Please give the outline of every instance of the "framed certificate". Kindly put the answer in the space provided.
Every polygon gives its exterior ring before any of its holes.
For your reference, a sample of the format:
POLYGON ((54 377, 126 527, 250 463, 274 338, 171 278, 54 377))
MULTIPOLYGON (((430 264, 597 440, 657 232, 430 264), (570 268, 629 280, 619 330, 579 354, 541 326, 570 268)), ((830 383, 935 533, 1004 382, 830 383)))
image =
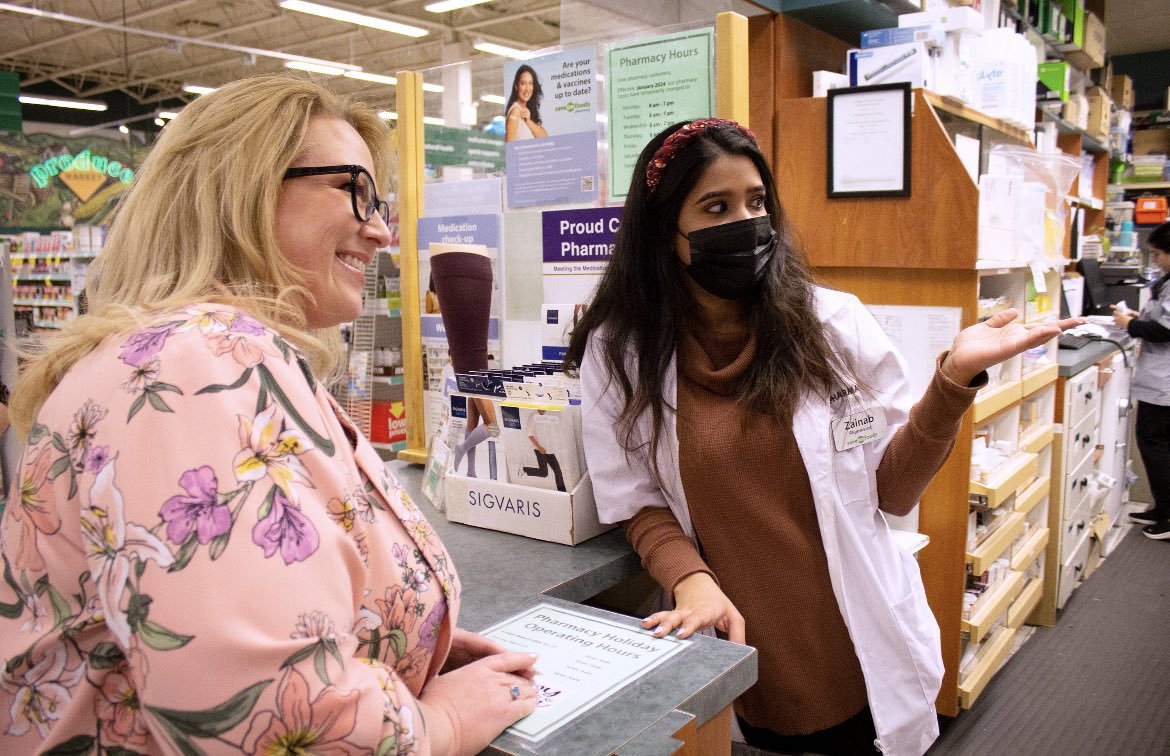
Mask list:
POLYGON ((890 84, 834 89, 828 92, 827 117, 827 191, 829 198, 910 197, 911 192, 911 89, 909 83, 890 84))

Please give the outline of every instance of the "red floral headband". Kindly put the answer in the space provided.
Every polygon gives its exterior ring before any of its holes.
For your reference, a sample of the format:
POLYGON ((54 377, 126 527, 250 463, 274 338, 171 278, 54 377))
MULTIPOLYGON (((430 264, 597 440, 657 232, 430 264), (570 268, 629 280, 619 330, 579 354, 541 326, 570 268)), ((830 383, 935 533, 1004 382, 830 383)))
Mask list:
POLYGON ((715 118, 705 118, 686 124, 669 136, 653 155, 647 166, 645 181, 651 194, 659 183, 663 171, 677 153, 687 146, 706 130, 717 127, 730 126, 748 137, 753 143, 757 143, 755 135, 747 128, 732 120, 715 118))

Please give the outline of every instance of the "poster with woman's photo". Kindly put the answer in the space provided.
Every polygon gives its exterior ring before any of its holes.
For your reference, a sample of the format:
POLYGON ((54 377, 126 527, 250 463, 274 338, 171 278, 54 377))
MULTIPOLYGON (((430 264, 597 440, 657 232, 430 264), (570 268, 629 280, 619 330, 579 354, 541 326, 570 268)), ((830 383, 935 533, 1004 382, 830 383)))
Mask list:
POLYGON ((597 104, 596 55, 593 47, 582 47, 523 61, 510 61, 504 65, 505 115, 505 142, 508 207, 513 208, 594 201, 598 196, 597 104))

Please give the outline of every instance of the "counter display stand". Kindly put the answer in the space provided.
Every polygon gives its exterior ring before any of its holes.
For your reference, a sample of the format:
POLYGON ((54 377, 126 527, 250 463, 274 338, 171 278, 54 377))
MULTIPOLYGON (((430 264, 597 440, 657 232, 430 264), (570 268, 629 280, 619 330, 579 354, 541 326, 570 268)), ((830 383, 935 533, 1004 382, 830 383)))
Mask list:
MULTIPOLYGON (((866 304, 960 308, 960 328, 989 315, 986 302, 998 299, 1020 309, 1031 322, 1056 318, 1060 275, 1053 269, 1038 275, 1048 293, 1036 297, 1034 271, 1024 265, 978 260, 978 188, 953 146, 956 133, 979 141, 981 168, 995 144, 1030 145, 1028 133, 923 90, 913 92, 911 194, 908 198, 828 199, 826 195, 826 100, 808 98, 779 101, 775 161, 778 191, 822 283, 856 294, 866 304)), ((1003 365, 965 416, 952 453, 921 499, 917 527, 931 542, 918 555, 929 602, 941 629, 945 674, 936 707, 949 717, 972 705, 1010 653, 1016 629, 1028 619, 1044 595, 1043 562, 1049 539, 1049 482, 1053 476, 1056 348, 1054 341, 1040 354, 1014 358, 1003 365), (998 452, 993 464, 974 471, 971 453, 977 437, 998 452), (969 589, 981 591, 976 601, 966 596, 969 589)))

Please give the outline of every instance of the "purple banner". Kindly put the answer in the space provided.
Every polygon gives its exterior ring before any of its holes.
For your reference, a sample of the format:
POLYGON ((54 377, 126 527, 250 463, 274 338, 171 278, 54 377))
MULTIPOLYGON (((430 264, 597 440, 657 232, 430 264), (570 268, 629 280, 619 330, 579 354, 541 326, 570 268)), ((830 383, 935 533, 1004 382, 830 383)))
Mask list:
POLYGON ((583 263, 608 261, 622 214, 623 207, 607 207, 557 211, 547 211, 542 214, 543 242, 543 263, 583 263))

